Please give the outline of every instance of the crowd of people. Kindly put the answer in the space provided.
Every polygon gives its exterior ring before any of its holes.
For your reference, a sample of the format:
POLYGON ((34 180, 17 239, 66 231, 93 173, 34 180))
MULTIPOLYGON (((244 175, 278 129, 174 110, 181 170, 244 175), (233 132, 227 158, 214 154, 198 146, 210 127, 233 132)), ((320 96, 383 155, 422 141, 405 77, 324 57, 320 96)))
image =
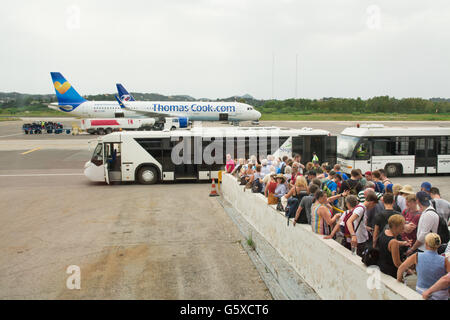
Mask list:
POLYGON ((450 266, 449 226, 450 222, 450 202, 441 198, 439 189, 428 182, 421 183, 419 192, 415 192, 413 186, 394 183, 388 178, 384 169, 364 172, 354 168, 348 175, 342 171, 339 164, 331 166, 326 163, 320 164, 317 155, 313 154, 312 160, 303 165, 301 156, 297 154, 292 157, 284 156, 280 158, 269 154, 264 160, 251 155, 249 159, 234 159, 227 154, 226 169, 227 173, 233 174, 244 188, 264 195, 269 205, 276 205, 276 209, 284 212, 287 218, 292 218, 294 227, 297 223, 310 225, 313 232, 326 238, 338 241, 355 255, 359 255, 367 266, 377 265, 383 273, 390 275, 401 282, 410 275, 417 274, 416 290, 426 299, 449 300, 450 266))

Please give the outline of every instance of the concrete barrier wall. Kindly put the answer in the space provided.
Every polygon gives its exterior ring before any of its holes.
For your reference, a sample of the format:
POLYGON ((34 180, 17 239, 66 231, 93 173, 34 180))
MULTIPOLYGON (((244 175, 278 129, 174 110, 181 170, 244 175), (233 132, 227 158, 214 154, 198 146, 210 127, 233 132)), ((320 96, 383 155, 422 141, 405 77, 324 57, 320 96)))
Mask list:
POLYGON ((276 211, 275 206, 268 205, 264 195, 252 193, 250 189, 243 191, 244 187, 239 185, 235 178, 228 174, 223 174, 221 189, 224 197, 278 252, 317 293, 323 299, 373 299, 377 300, 396 299, 422 299, 420 295, 402 283, 398 283, 395 279, 380 272, 379 289, 370 286, 370 274, 367 267, 362 263, 360 257, 352 255, 351 252, 332 239, 326 240, 321 236, 313 233, 310 226, 298 224, 294 227, 291 221, 287 227, 287 220, 283 213, 276 211))

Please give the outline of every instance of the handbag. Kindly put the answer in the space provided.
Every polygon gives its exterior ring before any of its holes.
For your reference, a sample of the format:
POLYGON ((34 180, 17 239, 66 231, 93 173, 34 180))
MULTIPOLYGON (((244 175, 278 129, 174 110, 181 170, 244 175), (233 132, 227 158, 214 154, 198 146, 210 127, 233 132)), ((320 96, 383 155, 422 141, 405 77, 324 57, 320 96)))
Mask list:
POLYGON ((268 196, 268 205, 274 205, 278 203, 278 198, 276 197, 275 196, 273 193, 269 193, 268 196))

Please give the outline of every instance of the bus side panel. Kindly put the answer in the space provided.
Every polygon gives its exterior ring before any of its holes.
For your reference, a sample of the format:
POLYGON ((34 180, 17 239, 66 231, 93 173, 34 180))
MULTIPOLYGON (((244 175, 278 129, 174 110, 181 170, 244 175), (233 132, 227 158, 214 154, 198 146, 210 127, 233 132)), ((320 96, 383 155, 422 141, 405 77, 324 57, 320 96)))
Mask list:
MULTIPOLYGON (((154 164, 162 173, 162 168, 161 164, 144 149, 137 141, 130 137, 126 136, 122 136, 122 163, 126 163, 132 166, 133 170, 131 178, 129 178, 133 180, 125 180, 128 181, 135 181, 135 171, 141 164, 146 163, 154 164)), ((124 171, 125 166, 122 166, 122 178, 126 173, 125 169, 124 171)))
POLYGON ((450 173, 450 155, 438 155, 438 162, 437 173, 450 173))
POLYGON ((338 163, 341 167, 341 171, 349 174, 354 167, 355 169, 355 161, 353 160, 344 159, 340 158, 337 158, 337 165, 338 163))
POLYGON ((408 156, 404 155, 406 156, 372 156, 372 170, 383 169, 384 169, 387 164, 399 164, 402 166, 404 175, 405 174, 414 174, 415 172, 415 158, 412 154, 412 156, 408 156))

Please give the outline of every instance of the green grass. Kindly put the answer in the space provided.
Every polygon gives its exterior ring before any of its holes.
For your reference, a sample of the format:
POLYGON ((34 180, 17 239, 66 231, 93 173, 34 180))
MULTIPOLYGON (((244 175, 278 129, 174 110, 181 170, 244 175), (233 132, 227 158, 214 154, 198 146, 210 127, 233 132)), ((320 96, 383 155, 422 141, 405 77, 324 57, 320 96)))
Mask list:
POLYGON ((254 242, 252 238, 252 234, 250 231, 250 234, 248 238, 247 239, 247 243, 252 250, 255 250, 256 247, 254 242))
POLYGON ((408 114, 386 113, 367 114, 355 112, 350 114, 330 113, 290 113, 286 114, 278 113, 263 113, 260 120, 265 121, 285 121, 289 120, 294 121, 371 121, 450 121, 450 114, 408 114))

